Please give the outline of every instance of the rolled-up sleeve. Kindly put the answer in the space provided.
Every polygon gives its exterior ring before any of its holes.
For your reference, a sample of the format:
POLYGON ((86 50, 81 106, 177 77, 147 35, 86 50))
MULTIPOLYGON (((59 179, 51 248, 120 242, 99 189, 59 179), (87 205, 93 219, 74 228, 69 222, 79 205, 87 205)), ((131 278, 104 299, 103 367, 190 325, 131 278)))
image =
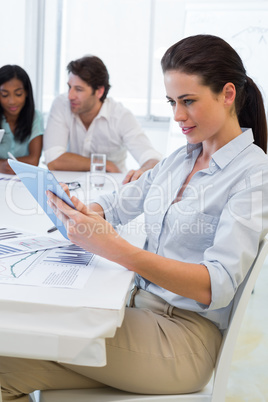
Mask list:
POLYGON ((204 252, 204 259, 201 263, 205 265, 208 269, 211 281, 212 301, 208 309, 213 310, 228 306, 232 300, 237 289, 245 277, 257 254, 260 241, 266 235, 268 224, 268 173, 266 165, 263 169, 253 173, 238 183, 231 189, 228 202, 222 212, 218 225, 213 245, 204 252))

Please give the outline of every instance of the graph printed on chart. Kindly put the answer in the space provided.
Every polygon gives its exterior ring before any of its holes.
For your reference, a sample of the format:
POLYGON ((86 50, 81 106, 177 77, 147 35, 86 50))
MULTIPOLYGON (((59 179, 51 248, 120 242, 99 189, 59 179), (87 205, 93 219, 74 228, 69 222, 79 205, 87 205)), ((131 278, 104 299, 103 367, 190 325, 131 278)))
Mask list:
POLYGON ((27 252, 28 251, 34 251, 57 247, 63 245, 71 244, 68 240, 59 240, 52 238, 48 236, 38 236, 34 234, 21 231, 17 229, 9 228, 0 228, 0 259, 6 256, 10 256, 27 252))
POLYGON ((93 254, 73 244, 53 249, 38 251, 34 251, 19 255, 0 259, 0 283, 7 284, 27 285, 47 287, 58 287, 83 288, 92 272, 96 263, 96 256, 93 254))
POLYGON ((33 233, 23 232, 23 231, 12 228, 9 228, 4 227, 0 228, 0 242, 12 239, 17 239, 19 238, 33 235, 33 233))

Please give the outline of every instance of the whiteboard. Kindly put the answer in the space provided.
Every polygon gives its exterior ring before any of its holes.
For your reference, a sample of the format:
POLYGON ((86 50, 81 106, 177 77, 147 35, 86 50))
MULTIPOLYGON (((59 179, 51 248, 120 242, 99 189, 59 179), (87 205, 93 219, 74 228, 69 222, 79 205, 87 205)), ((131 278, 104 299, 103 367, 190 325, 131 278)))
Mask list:
POLYGON ((252 78, 259 87, 263 95, 266 108, 268 103, 268 7, 268 3, 258 2, 251 4, 247 3, 229 2, 213 4, 213 3, 199 3, 191 4, 186 9, 186 17, 185 22, 184 37, 199 34, 210 34, 220 36, 230 44, 238 53, 242 59, 248 76, 252 78))

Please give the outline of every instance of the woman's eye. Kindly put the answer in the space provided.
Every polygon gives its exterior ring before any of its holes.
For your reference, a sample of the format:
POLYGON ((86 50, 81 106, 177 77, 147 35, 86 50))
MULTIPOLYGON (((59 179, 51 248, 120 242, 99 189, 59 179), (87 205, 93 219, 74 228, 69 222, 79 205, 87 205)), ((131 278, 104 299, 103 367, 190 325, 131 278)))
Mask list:
POLYGON ((191 105, 194 101, 190 99, 185 99, 184 102, 186 105, 191 105))
POLYGON ((170 99, 166 101, 172 106, 174 106, 176 102, 173 100, 170 99))

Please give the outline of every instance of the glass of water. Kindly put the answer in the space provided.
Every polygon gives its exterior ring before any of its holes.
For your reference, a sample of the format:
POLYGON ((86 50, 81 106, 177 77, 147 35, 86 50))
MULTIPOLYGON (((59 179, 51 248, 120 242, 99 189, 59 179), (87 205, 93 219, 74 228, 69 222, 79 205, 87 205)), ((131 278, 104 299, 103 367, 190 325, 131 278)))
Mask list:
POLYGON ((91 154, 91 164, 90 181, 91 185, 95 188, 100 189, 104 186, 105 181, 106 165, 106 155, 104 154, 91 154))

